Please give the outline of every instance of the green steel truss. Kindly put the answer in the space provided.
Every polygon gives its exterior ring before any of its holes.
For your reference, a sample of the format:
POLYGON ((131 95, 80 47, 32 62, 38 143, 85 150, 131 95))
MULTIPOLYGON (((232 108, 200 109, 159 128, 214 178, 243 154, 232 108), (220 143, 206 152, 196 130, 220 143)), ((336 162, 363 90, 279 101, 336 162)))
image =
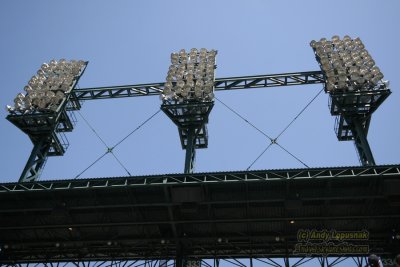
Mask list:
MULTIPOLYGON (((307 72, 301 72, 280 74, 262 75, 237 77, 221 78, 216 78, 214 85, 216 91, 257 88, 272 87, 296 85, 315 84, 320 84, 326 82, 321 71, 309 71, 307 72)), ((107 99, 127 97, 133 97, 157 95, 161 94, 164 88, 164 83, 152 83, 148 84, 143 84, 119 86, 88 88, 74 90, 74 100, 84 100, 107 99)))

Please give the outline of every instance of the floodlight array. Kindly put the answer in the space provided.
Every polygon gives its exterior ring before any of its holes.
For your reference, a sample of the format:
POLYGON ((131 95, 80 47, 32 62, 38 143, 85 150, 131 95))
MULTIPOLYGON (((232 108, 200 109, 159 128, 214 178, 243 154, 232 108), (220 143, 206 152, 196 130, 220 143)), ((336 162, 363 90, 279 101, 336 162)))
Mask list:
POLYGON ((217 50, 208 50, 202 47, 199 52, 196 48, 192 48, 188 53, 183 49, 178 53, 171 53, 171 64, 166 79, 163 92, 161 95, 161 101, 168 101, 173 100, 179 102, 189 102, 196 101, 200 102, 209 101, 213 101, 214 97, 214 84, 215 78, 216 58, 217 50))
POLYGON ((374 90, 384 77, 379 68, 375 66, 375 62, 365 48, 360 38, 353 39, 347 35, 340 39, 340 37, 335 35, 331 40, 323 38, 318 41, 313 40, 310 44, 314 51, 317 60, 326 78, 325 90, 329 92, 342 91, 351 91, 374 90))
POLYGON ((75 60, 68 61, 64 59, 58 60, 60 61, 52 60, 48 63, 44 63, 38 71, 36 75, 32 77, 24 88, 26 94, 19 92, 14 100, 14 106, 7 105, 6 110, 11 113, 30 114, 38 112, 44 112, 55 111, 66 96, 73 88, 73 83, 81 74, 87 63, 82 60, 77 61, 75 60))

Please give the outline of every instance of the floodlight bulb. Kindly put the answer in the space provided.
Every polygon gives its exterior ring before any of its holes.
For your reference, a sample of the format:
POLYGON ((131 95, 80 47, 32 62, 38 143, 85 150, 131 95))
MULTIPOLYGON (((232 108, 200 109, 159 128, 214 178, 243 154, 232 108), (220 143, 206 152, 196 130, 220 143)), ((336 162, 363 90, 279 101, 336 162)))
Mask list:
POLYGON ((215 57, 217 54, 217 50, 211 49, 213 50, 211 50, 207 53, 210 53, 208 54, 215 57))
POLYGON ((25 86, 24 87, 24 92, 25 90, 28 94, 32 92, 33 92, 33 88, 31 86, 27 85, 25 86))
POLYGON ((189 94, 189 91, 187 90, 182 90, 181 93, 182 97, 186 98, 189 94))
POLYGON ((43 99, 41 99, 40 101, 39 99, 38 106, 39 108, 44 109, 45 109, 47 105, 47 101, 43 99))
POLYGON ((200 79, 196 81, 196 87, 203 87, 204 85, 204 81, 200 79))
POLYGON ((378 77, 375 77, 370 80, 370 81, 373 85, 377 85, 380 80, 378 77))
POLYGON ((176 79, 178 80, 182 78, 185 72, 185 70, 178 69, 175 74, 176 79))
POLYGON ((177 82, 177 87, 179 88, 183 88, 185 84, 186 83, 182 80, 181 80, 177 82))
POLYGON ((163 91, 163 94, 167 95, 171 94, 171 88, 169 88, 165 87, 163 91))
POLYGON ((337 87, 341 89, 345 87, 346 86, 346 82, 344 81, 339 81, 337 85, 337 87))
POLYGON ((164 84, 164 88, 166 88, 171 89, 173 86, 172 82, 167 82, 164 84))
POLYGON ((345 82, 347 80, 347 76, 345 75, 339 75, 338 77, 338 81, 341 82, 345 82))
POLYGON ((203 90, 204 90, 205 93, 211 93, 212 91, 212 87, 210 86, 206 86, 208 85, 204 86, 203 90))
POLYGON ((343 41, 346 41, 351 40, 351 37, 347 35, 346 34, 343 38, 343 41))
POLYGON ((360 75, 357 81, 358 84, 364 84, 365 82, 365 78, 361 76, 360 75))
POLYGON ((380 73, 376 74, 376 78, 380 80, 384 78, 384 76, 382 72, 378 72, 380 73))
POLYGON ((61 91, 57 91, 55 95, 57 97, 61 99, 65 97, 64 96, 65 94, 61 91))
POLYGON ((190 88, 194 87, 195 84, 193 80, 187 80, 186 85, 190 87, 190 88))
POLYGON ((193 62, 189 62, 191 63, 188 63, 186 67, 188 71, 189 70, 192 70, 192 72, 195 68, 195 64, 193 62))
POLYGON ((48 97, 51 98, 55 96, 55 93, 51 91, 47 91, 45 94, 47 98, 48 97))
POLYGON ((380 72, 380 71, 379 67, 375 66, 374 65, 371 69, 371 72, 374 74, 376 74, 380 72))
POLYGON ((15 108, 13 106, 7 105, 6 106, 6 110, 7 112, 11 112, 15 111, 15 108))
POLYGON ((172 53, 171 56, 171 63, 176 65, 177 64, 179 63, 179 58, 177 53, 172 53))
POLYGON ((26 96, 22 93, 18 93, 16 97, 16 98, 20 99, 24 99, 25 97, 26 96))
POLYGON ((374 60, 370 59, 372 60, 367 61, 365 65, 371 68, 371 66, 372 68, 375 64, 374 60))
POLYGON ((364 74, 364 78, 369 81, 370 80, 373 78, 373 74, 369 72, 368 72, 364 74))
POLYGON ((193 81, 194 77, 194 75, 192 71, 188 71, 188 72, 185 77, 187 77, 185 78, 189 81, 193 81))
POLYGON ((354 82, 358 81, 358 80, 360 76, 359 77, 358 73, 354 73, 350 75, 350 77, 351 81, 355 81, 354 82))

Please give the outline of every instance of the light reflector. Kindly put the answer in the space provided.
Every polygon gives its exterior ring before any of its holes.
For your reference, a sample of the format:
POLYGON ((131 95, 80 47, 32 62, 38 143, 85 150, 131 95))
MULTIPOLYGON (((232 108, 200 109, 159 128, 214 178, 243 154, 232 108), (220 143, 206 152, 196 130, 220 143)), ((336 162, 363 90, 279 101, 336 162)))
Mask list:
POLYGON ((73 87, 73 82, 78 79, 88 62, 81 60, 78 61, 74 60, 68 61, 64 59, 57 61, 53 59, 48 63, 43 63, 35 76, 32 77, 24 88, 26 95, 19 93, 14 100, 14 106, 7 106, 6 108, 8 112, 15 114, 30 114, 38 112, 47 112, 56 110, 64 97, 72 91, 73 87))
POLYGON ((383 76, 378 67, 375 66, 375 62, 369 54, 360 38, 353 39, 346 35, 341 40, 339 36, 335 35, 329 40, 323 38, 318 41, 313 40, 310 44, 314 51, 317 60, 326 78, 325 90, 329 92, 342 91, 340 92, 351 91, 366 91, 378 89, 383 84, 382 81, 383 76))
POLYGON ((213 101, 214 97, 213 91, 215 78, 216 58, 217 50, 208 50, 202 47, 200 51, 193 47, 188 53, 183 49, 176 53, 171 53, 171 66, 169 67, 163 92, 161 95, 161 100, 164 101, 191 102, 195 101, 200 102, 209 101, 213 101))

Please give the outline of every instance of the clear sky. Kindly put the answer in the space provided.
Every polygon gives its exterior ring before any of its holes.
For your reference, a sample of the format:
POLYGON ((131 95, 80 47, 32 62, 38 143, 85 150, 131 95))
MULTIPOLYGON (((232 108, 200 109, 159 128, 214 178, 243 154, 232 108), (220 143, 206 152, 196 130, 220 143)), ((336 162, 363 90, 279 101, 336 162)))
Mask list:
MULTIPOLYGON (((170 53, 184 48, 201 47, 218 50, 216 77, 226 77, 320 70, 308 43, 313 39, 335 35, 360 37, 387 79, 391 81, 392 94, 373 116, 368 137, 377 164, 390 164, 399 163, 400 134, 399 111, 400 106, 398 65, 400 61, 399 42, 400 2, 395 0, 337 1, 310 0, 306 1, 258 1, 254 0, 244 1, 229 0, 179 1, 119 1, 43 1, 2 0, 0 4, 0 61, 1 109, 0 114, 1 182, 16 182, 33 147, 28 137, 6 120, 5 105, 12 104, 15 96, 35 73, 42 63, 54 58, 83 59, 90 62, 79 84, 81 88, 144 83, 164 81, 170 62, 170 53)), ((311 167, 342 166, 360 165, 352 142, 338 142, 334 132, 334 119, 329 112, 327 95, 322 94, 277 141, 311 167)), ((209 149, 198 150, 196 172, 245 170, 269 143, 267 139, 223 106, 217 101, 209 119, 209 149)), ((217 92, 216 96, 270 136, 275 137, 320 90, 322 85, 301 86, 217 92)), ((179 173, 183 171, 184 153, 180 146, 177 128, 162 112, 115 150, 115 154, 133 175, 179 173)), ((160 103, 158 96, 109 100, 85 101, 81 113, 111 147, 159 109, 160 103)), ((73 178, 105 151, 104 146, 77 114, 78 121, 75 130, 67 135, 70 146, 65 156, 49 158, 41 179, 73 178)), ((272 146, 252 167, 252 169, 301 168, 301 164, 277 146, 272 146)), ((82 177, 122 176, 127 174, 110 154, 82 175, 82 177)))

